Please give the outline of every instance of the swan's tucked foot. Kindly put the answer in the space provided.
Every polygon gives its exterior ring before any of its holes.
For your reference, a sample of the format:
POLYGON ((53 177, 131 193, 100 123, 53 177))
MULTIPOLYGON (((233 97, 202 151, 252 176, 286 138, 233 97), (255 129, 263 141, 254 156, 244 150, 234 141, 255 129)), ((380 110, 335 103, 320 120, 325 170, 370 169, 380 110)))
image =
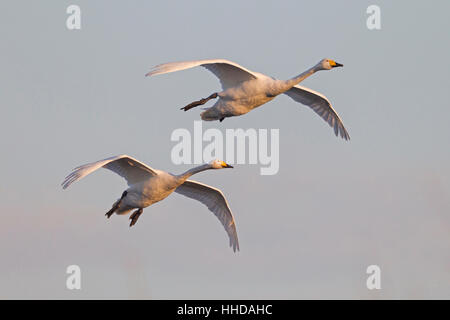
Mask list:
POLYGON ((226 118, 222 117, 224 118, 220 118, 219 121, 221 122, 226 118))
POLYGON ((209 96, 209 97, 201 99, 202 100, 196 101, 195 101, 180 109, 186 111, 200 105, 202 105, 209 101, 209 100, 217 98, 218 94, 216 93, 214 93, 209 96))
POLYGON ((144 209, 140 208, 139 209, 132 213, 132 214, 129 219, 131 220, 130 227, 134 225, 137 221, 140 215, 142 214, 143 210, 144 209))
POLYGON ((121 197, 106 214, 107 218, 111 218, 110 217, 116 210, 118 210, 124 197, 127 195, 127 191, 124 191, 121 197))

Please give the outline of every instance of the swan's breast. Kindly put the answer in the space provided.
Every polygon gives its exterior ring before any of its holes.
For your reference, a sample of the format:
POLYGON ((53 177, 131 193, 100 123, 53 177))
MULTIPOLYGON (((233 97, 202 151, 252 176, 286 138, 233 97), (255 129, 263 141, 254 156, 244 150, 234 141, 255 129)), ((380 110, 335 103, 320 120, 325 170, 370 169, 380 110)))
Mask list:
POLYGON ((248 109, 252 109, 268 102, 274 98, 278 93, 278 86, 277 81, 267 77, 266 78, 260 79, 260 78, 252 80, 246 81, 235 87, 228 89, 220 94, 221 99, 228 103, 232 104, 236 107, 244 107, 248 109))
POLYGON ((174 177, 166 173, 164 174, 159 174, 156 176, 142 182, 138 183, 134 185, 129 188, 127 197, 135 204, 139 204, 139 207, 146 207, 154 203, 162 200, 172 193, 176 187, 176 182, 174 177))

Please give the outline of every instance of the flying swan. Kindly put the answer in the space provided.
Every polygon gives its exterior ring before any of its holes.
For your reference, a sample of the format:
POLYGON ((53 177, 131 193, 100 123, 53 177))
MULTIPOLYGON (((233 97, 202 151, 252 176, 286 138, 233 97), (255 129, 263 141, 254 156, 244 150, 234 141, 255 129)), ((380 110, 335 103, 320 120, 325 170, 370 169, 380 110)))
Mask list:
POLYGON ((218 120, 222 121, 227 117, 240 116, 270 101, 280 94, 285 94, 294 100, 311 108, 333 128, 336 136, 340 135, 345 140, 351 139, 340 118, 331 105, 328 99, 320 93, 298 85, 302 81, 316 72, 322 70, 329 70, 336 67, 344 66, 330 59, 324 59, 306 71, 289 80, 278 80, 257 72, 250 71, 236 63, 222 59, 206 60, 176 62, 161 64, 154 67, 145 76, 150 76, 178 71, 201 66, 212 72, 220 80, 223 91, 213 93, 208 97, 191 103, 181 109, 185 111, 203 104, 212 99, 220 98, 215 104, 201 113, 202 120, 209 121, 218 120))
POLYGON ((130 216, 130 227, 136 223, 144 208, 164 199, 174 191, 185 196, 199 201, 208 207, 220 221, 228 234, 230 246, 234 251, 239 250, 239 246, 236 228, 235 221, 227 201, 220 190, 204 184, 188 179, 191 175, 207 170, 211 169, 234 168, 221 160, 214 160, 209 163, 191 169, 179 175, 170 174, 164 171, 154 169, 131 157, 126 155, 119 155, 95 162, 83 165, 76 168, 67 176, 62 184, 63 189, 65 189, 74 182, 101 168, 109 169, 122 177, 127 181, 129 188, 123 192, 121 198, 117 200, 106 214, 108 218, 114 213, 121 215, 127 214, 134 209, 137 209, 130 216))

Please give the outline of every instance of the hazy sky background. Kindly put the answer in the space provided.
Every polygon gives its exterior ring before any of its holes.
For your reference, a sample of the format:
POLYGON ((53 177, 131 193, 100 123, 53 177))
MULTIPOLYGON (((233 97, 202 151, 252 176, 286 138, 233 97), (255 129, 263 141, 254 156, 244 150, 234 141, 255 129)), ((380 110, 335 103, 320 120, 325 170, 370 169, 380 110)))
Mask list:
POLYGON ((0 147, 2 152, 0 194, 0 298, 189 298, 266 298, 450 298, 450 113, 448 95, 450 64, 448 1, 347 1, 254 1, 1 1, 0 6, 0 106, 0 147), (124 152, 156 168, 178 173, 192 166, 174 166, 170 158, 172 130, 179 128, 193 129, 193 121, 199 119, 199 109, 184 113, 178 108, 221 89, 216 77, 201 68, 149 78, 143 76, 154 65, 170 61, 216 58, 227 58, 255 71, 286 79, 298 74, 327 56, 344 64, 344 68, 316 74, 302 84, 328 96, 352 137, 349 143, 335 137, 327 124, 309 109, 283 96, 244 116, 226 119, 223 123, 203 123, 203 128, 280 128, 280 170, 276 176, 261 176, 257 165, 238 165, 232 170, 200 173, 195 179, 222 189, 228 199, 236 219, 241 251, 234 255, 220 223, 203 205, 176 194, 146 209, 135 227, 129 229, 127 216, 114 216, 107 221, 104 214, 127 186, 121 178, 103 169, 63 191, 59 185, 73 167, 124 152), (66 27, 66 7, 71 4, 81 5, 83 29, 70 32, 66 27), (65 287, 67 265, 78 264, 82 271, 82 291, 69 291, 65 287), (382 30, 370 32, 366 27, 366 9, 371 3, 381 6, 382 30), (375 263, 382 269, 381 291, 366 290, 366 268, 375 263))

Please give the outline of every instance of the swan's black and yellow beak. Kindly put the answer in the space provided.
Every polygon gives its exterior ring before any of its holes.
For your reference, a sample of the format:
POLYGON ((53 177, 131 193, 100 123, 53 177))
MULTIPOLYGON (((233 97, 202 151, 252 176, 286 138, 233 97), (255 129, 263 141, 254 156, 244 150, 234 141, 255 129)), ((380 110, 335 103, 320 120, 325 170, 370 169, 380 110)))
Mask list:
POLYGON ((334 63, 332 66, 333 68, 338 67, 343 67, 343 64, 342 64, 335 62, 334 63))
POLYGON ((225 168, 232 168, 234 167, 222 161, 222 167, 225 168))

